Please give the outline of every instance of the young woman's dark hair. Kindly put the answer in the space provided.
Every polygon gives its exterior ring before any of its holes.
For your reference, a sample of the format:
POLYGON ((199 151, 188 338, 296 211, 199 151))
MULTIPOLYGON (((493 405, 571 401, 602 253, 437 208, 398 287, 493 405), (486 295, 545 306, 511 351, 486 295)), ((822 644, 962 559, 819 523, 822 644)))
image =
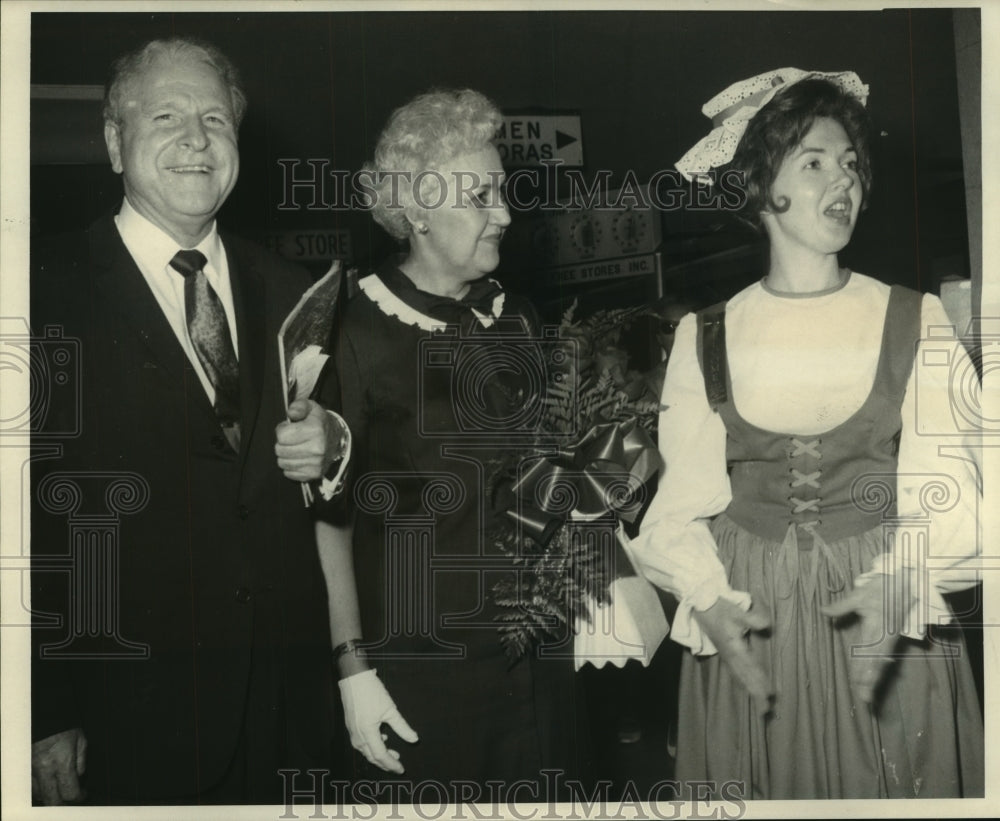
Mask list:
POLYGON ((866 207, 872 184, 871 163, 869 145, 870 123, 865 106, 854 96, 828 80, 813 78, 798 82, 779 93, 752 118, 737 148, 730 168, 743 171, 747 200, 739 215, 742 220, 758 230, 762 230, 760 215, 763 210, 781 213, 789 208, 789 203, 776 203, 771 198, 771 189, 785 157, 801 143, 817 118, 830 118, 841 123, 857 154, 857 167, 862 189, 862 209, 866 207))

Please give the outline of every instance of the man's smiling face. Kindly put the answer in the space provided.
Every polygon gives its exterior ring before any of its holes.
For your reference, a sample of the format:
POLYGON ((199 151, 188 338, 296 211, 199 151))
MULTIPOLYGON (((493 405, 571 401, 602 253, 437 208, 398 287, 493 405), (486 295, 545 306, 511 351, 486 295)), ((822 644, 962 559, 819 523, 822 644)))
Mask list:
POLYGON ((205 236, 217 212, 235 185, 239 168, 236 128, 230 92, 213 67, 191 55, 174 56, 160 55, 126 85, 120 125, 106 123, 105 136, 114 172, 123 174, 125 192, 130 204, 141 214, 176 239, 183 247, 191 247, 205 236))

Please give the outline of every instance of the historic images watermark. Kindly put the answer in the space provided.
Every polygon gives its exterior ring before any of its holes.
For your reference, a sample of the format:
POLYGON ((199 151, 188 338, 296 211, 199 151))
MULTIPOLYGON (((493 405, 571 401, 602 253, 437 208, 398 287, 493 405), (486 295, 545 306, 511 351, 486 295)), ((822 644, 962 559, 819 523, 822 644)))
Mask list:
POLYGON ((712 184, 692 184, 674 169, 660 169, 643 180, 630 168, 620 181, 614 181, 612 170, 598 170, 589 178, 578 168, 564 168, 560 160, 544 160, 539 167, 514 169, 511 173, 491 172, 484 178, 469 171, 454 171, 447 176, 436 170, 356 171, 334 168, 328 158, 282 158, 277 161, 282 173, 281 199, 277 207, 283 211, 338 211, 368 209, 382 198, 387 207, 398 208, 410 202, 425 210, 466 207, 468 200, 489 208, 504 204, 514 211, 562 211, 566 209, 649 210, 738 211, 746 201, 743 172, 733 169, 704 175, 712 184))
MULTIPOLYGON (((40 613, 36 624, 52 634, 42 652, 69 658, 148 658, 149 649, 128 640, 128 625, 120 624, 116 571, 120 520, 141 510, 148 500, 148 487, 140 475, 94 471, 68 473, 54 469, 37 483, 35 504, 67 521, 65 550, 35 556, 34 571, 66 575, 72 605, 68 624, 40 613), (78 514, 88 498, 103 500, 108 509, 100 516, 78 514)), ((532 443, 551 369, 565 367, 575 356, 572 340, 560 340, 550 327, 532 338, 506 339, 486 333, 458 341, 431 336, 420 350, 421 388, 445 389, 457 411, 453 423, 437 429, 427 411, 425 391, 414 399, 422 436, 441 437, 442 447, 462 449, 461 459, 478 463, 483 477, 490 452, 499 445, 532 443), (489 396, 491 375, 499 371, 515 374, 522 393, 499 402, 489 396)), ((433 642, 452 614, 434 612, 433 589, 452 573, 494 575, 499 571, 517 571, 509 557, 481 555, 443 556, 439 550, 438 520, 453 513, 472 494, 482 495, 485 487, 466 487, 454 474, 444 472, 430 476, 367 474, 355 486, 355 502, 367 513, 384 517, 387 577, 390 632, 423 637, 433 642), (416 480, 422 484, 423 516, 398 515, 399 484, 416 480), (415 546, 424 553, 419 574, 408 551, 415 546)), ((915 490, 920 512, 904 518, 893 515, 899 474, 861 476, 852 484, 852 499, 860 512, 881 514, 887 541, 907 575, 885 574, 886 602, 905 595, 924 605, 921 611, 886 612, 886 635, 910 635, 938 618, 925 607, 934 573, 947 568, 948 556, 938 555, 931 537, 933 518, 971 501, 951 476, 936 473, 903 477, 915 490)), ((35 459, 58 460, 63 443, 80 435, 79 342, 50 327, 34 337, 25 322, 13 328, 8 322, 0 341, 6 371, 26 373, 31 384, 30 406, 6 412, 0 431, 6 447, 20 437, 29 460, 28 437, 35 459)), ((962 355, 954 329, 947 326, 923 340, 918 353, 925 367, 917 370, 914 420, 917 435, 943 437, 981 456, 982 442, 1000 434, 1000 421, 987 414, 975 366, 962 355), (940 412, 930 413, 930 394, 946 385, 952 424, 942 425, 940 412)), ((549 501, 562 499, 561 515, 572 511, 579 477, 568 470, 555 485, 534 488, 549 501)), ((598 522, 580 538, 591 538, 613 566, 615 532, 598 522)), ((1000 341, 984 336, 978 340, 980 368, 995 368, 1000 360, 1000 341)), ((965 573, 970 584, 994 566, 985 554, 950 574, 965 573)), ((2 569, 24 573, 29 569, 26 548, 20 556, 3 556, 2 569)), ((442 655, 451 659, 465 650, 440 639, 442 655)), ((602 613, 601 629, 615 634, 613 611, 602 613)), ((955 653, 955 645, 939 643, 941 654, 955 653)), ((562 643, 558 652, 572 655, 572 643, 562 643)), ((495 631, 497 625, 485 620, 478 627, 495 631)), ((866 655, 873 649, 858 647, 857 654, 866 655)))
POLYGON ((557 769, 541 770, 541 780, 504 781, 491 779, 486 782, 390 779, 349 781, 331 778, 328 770, 311 769, 305 772, 288 769, 279 771, 284 781, 285 808, 278 820, 305 818, 361 821, 374 818, 397 819, 417 817, 429 821, 440 819, 478 821, 564 819, 647 819, 659 821, 687 818, 710 819, 740 819, 746 815, 746 786, 743 782, 681 781, 663 779, 642 790, 631 780, 613 794, 611 782, 603 780, 588 786, 577 780, 564 778, 564 773, 557 769))
MULTIPOLYGON (((47 516, 65 521, 66 542, 60 545, 35 546, 29 561, 26 541, 22 539, 20 555, 0 557, 3 570, 64 577, 68 605, 61 614, 21 605, 25 627, 31 620, 46 637, 37 647, 41 657, 80 660, 129 658, 143 660, 149 657, 150 647, 127 639, 127 628, 120 624, 118 573, 120 557, 119 533, 121 518, 141 512, 149 501, 149 485, 143 477, 130 471, 62 470, 58 466, 66 445, 81 435, 83 422, 82 407, 85 386, 81 382, 82 343, 54 324, 43 328, 39 334, 32 334, 26 319, 4 318, 0 341, 0 369, 10 389, 15 378, 28 379, 27 403, 20 407, 5 405, 0 432, 5 449, 23 448, 23 468, 31 463, 42 477, 34 482, 32 504, 47 516)), ((27 495, 33 489, 22 479, 22 511, 28 512, 27 495)))
POLYGON ((916 399, 915 433, 919 436, 945 437, 966 439, 974 447, 978 447, 978 438, 1000 436, 1000 417, 995 406, 989 407, 984 403, 983 381, 987 374, 1000 370, 1000 317, 994 318, 974 318, 965 333, 959 334, 954 325, 931 326, 919 343, 918 354, 920 361, 914 371, 916 399), (951 416, 950 425, 935 411, 935 397, 942 389, 947 391, 951 416), (970 356, 961 355, 966 345, 970 351, 970 356))
POLYGON ((37 335, 31 333, 26 319, 3 317, 0 321, 0 369, 9 393, 5 391, 7 397, 16 396, 14 380, 26 378, 29 390, 26 404, 16 406, 5 401, 3 414, 0 420, 0 435, 6 444, 17 437, 30 438, 32 443, 55 442, 78 436, 80 432, 81 416, 80 340, 66 336, 59 326, 47 326, 37 335))
MULTIPOLYGON (((420 372, 416 402, 419 436, 454 441, 470 441, 482 445, 509 446, 512 441, 547 444, 540 430, 541 418, 546 409, 548 386, 566 379, 579 354, 577 341, 560 336, 559 327, 547 326, 536 335, 513 335, 487 330, 469 334, 446 327, 419 342, 418 365, 420 372), (447 396, 454 411, 454 419, 435 411, 433 405, 441 399, 439 392, 447 396)), ((581 433, 573 428, 566 435, 581 433)))
MULTIPOLYGON (((537 423, 544 406, 544 388, 553 368, 570 366, 577 353, 549 330, 532 339, 506 339, 486 333, 464 337, 456 333, 430 336, 421 347, 418 365, 422 369, 416 406, 420 436, 441 439, 442 447, 480 465, 485 476, 492 448, 516 444, 558 448, 567 444, 538 438, 537 423), (492 377, 501 372, 518 377, 507 382, 521 386, 510 405, 487 400, 492 377), (449 396, 454 418, 427 411, 427 401, 442 394, 449 396)), ((905 653, 905 645, 894 645, 894 638, 925 636, 936 654, 947 656, 961 652, 961 645, 924 629, 950 621, 950 615, 932 609, 934 581, 943 570, 959 587, 974 585, 988 566, 973 557, 955 565, 953 557, 935 546, 934 520, 961 505, 977 505, 974 489, 979 467, 955 462, 956 471, 972 476, 972 485, 946 473, 867 474, 856 477, 849 491, 856 511, 881 523, 885 548, 895 562, 870 583, 883 587, 882 635, 855 647, 854 655, 893 658, 905 653), (914 499, 904 515, 898 515, 898 495, 901 485, 914 499)), ((453 475, 443 472, 421 477, 380 473, 365 474, 356 486, 356 506, 370 514, 384 517, 386 589, 388 635, 377 638, 375 652, 383 652, 392 642, 393 634, 422 637, 441 649, 442 658, 462 653, 439 637, 438 628, 447 623, 450 614, 433 612, 434 587, 447 583, 448 573, 478 573, 482 578, 501 570, 520 572, 516 565, 485 555, 442 556, 437 543, 439 523, 472 496, 486 501, 485 487, 466 487, 453 475), (422 478, 421 515, 399 515, 400 484, 422 478), (419 550, 418 573, 408 551, 419 550), (408 613, 400 604, 408 601, 415 609, 408 613)), ((994 435, 999 427, 983 415, 981 391, 968 359, 959 355, 961 342, 931 337, 917 352, 933 366, 940 362, 946 386, 915 384, 916 419, 903 420, 921 435, 994 435), (956 425, 943 426, 940 406, 927 423, 920 423, 932 400, 922 390, 937 391, 937 405, 947 404, 956 425)), ((532 488, 530 506, 568 519, 575 509, 581 483, 594 479, 572 465, 532 488)), ((605 521, 579 524, 580 538, 589 540, 615 577, 616 528, 605 521)), ((546 648, 547 654, 574 655, 571 637, 546 648)), ((600 629, 616 636, 613 610, 601 613, 600 629)), ((975 623, 978 613, 958 613, 968 626, 975 623)), ((606 493, 622 493, 631 488, 610 484, 606 493)), ((602 509, 621 509, 607 498, 602 509)), ((530 518, 512 509, 518 522, 530 518)), ((531 601, 523 602, 525 611, 531 611, 531 601)), ((574 430, 568 440, 585 432, 574 430)), ((479 585, 485 597, 489 585, 479 585)), ((475 626, 491 629, 489 622, 475 626)), ((983 511, 972 510, 977 520, 983 511)))

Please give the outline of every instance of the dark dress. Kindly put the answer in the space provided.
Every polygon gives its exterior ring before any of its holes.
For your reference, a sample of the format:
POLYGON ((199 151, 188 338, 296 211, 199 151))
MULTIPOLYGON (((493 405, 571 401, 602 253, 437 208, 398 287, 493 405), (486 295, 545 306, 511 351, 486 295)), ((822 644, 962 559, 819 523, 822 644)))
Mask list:
MULTIPOLYGON (((570 658, 524 659, 512 666, 499 640, 491 588, 510 565, 484 535, 492 513, 484 488, 492 456, 530 429, 531 418, 523 413, 541 389, 538 345, 529 338, 538 325, 529 303, 503 293, 493 280, 478 280, 462 302, 419 291, 392 261, 361 282, 362 292, 345 307, 336 346, 344 415, 355 437, 349 500, 355 517, 354 556, 364 635, 370 660, 401 712, 421 738, 415 746, 393 737, 388 745, 400 751, 407 781, 474 782, 477 790, 487 781, 543 780, 541 768, 558 767, 568 778, 577 771, 576 683, 570 658)), ((356 755, 359 777, 389 778, 356 755)))

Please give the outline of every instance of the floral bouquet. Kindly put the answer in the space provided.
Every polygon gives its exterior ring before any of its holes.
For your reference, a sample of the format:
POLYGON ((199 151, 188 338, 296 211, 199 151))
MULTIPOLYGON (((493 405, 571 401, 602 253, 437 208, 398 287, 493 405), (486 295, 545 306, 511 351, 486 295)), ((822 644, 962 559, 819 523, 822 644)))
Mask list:
POLYGON ((588 660, 600 666, 609 660, 621 666, 631 656, 647 662, 666 633, 666 621, 654 590, 633 571, 621 522, 633 522, 641 510, 644 485, 660 468, 660 457, 653 440, 660 406, 656 376, 630 370, 620 336, 641 316, 652 312, 644 307, 600 311, 584 320, 574 320, 576 302, 565 312, 558 331, 564 347, 549 375, 537 437, 528 452, 512 452, 499 459, 491 479, 493 498, 503 514, 491 533, 495 545, 513 559, 515 572, 493 586, 494 600, 500 608, 500 638, 512 661, 531 651, 545 636, 556 637, 572 628, 577 668, 588 660))

